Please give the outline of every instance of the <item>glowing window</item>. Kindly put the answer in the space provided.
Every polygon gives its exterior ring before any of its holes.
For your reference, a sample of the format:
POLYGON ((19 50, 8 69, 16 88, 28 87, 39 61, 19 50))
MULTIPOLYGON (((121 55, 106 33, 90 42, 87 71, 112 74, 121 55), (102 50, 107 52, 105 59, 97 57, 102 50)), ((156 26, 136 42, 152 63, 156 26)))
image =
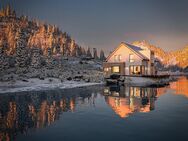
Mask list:
POLYGON ((118 56, 116 54, 114 57, 114 61, 117 62, 118 60, 118 56))
POLYGON ((130 62, 134 62, 134 55, 132 54, 129 55, 129 60, 130 62))
POLYGON ((114 73, 119 73, 120 71, 120 67, 118 66, 113 66, 112 71, 114 73))
POLYGON ((119 62, 120 60, 121 62, 122 57, 120 54, 118 57, 119 62))
POLYGON ((107 68, 104 68, 104 71, 108 72, 109 70, 108 66, 107 68))

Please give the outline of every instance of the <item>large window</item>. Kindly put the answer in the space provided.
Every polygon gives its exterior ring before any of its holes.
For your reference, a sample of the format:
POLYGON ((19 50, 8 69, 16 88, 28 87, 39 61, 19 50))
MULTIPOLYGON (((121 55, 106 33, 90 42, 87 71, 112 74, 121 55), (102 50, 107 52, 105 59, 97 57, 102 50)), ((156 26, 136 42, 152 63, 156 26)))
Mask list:
POLYGON ((134 62, 134 56, 135 55, 131 54, 129 56, 129 61, 130 63, 134 62))
POLYGON ((130 66, 130 74, 133 75, 138 75, 142 74, 142 66, 130 66))
POLYGON ((120 67, 118 66, 113 66, 112 68, 112 72, 115 73, 119 73, 120 71, 120 67))

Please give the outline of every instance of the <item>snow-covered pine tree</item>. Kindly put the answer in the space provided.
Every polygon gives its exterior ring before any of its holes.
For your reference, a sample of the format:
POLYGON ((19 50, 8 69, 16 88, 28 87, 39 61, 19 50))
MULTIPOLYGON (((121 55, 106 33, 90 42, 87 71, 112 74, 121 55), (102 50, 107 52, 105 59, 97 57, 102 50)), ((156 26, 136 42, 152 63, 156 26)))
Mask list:
POLYGON ((71 40, 70 36, 67 36, 67 41, 66 45, 65 54, 66 56, 70 56, 71 54, 71 40))
POLYGON ((60 54, 62 54, 62 56, 64 52, 63 45, 64 44, 60 44, 59 48, 60 46, 60 54))
POLYGON ((76 55, 77 57, 81 57, 82 55, 82 51, 80 46, 76 45, 76 55))
POLYGON ((53 51, 52 51, 55 56, 57 53, 57 51, 56 46, 53 46, 53 51))
POLYGON ((62 32, 61 39, 61 43, 60 50, 62 55, 65 56, 66 55, 67 41, 67 34, 65 31, 63 34, 62 32))
POLYGON ((60 54, 60 42, 58 41, 55 45, 56 49, 56 53, 59 54, 60 54))
POLYGON ((9 68, 9 64, 8 59, 6 53, 6 48, 8 47, 4 46, 8 44, 4 44, 2 39, 1 41, 0 39, 0 72, 2 72, 9 68))
POLYGON ((87 57, 93 58, 92 57, 92 55, 89 47, 88 46, 87 55, 86 53, 87 57))
POLYGON ((105 54, 104 56, 104 52, 101 48, 100 55, 100 60, 103 61, 106 59, 105 54))
POLYGON ((52 49, 50 48, 47 49, 46 60, 46 66, 48 69, 52 69, 54 66, 54 60, 52 54, 52 49))
POLYGON ((41 48, 37 47, 33 47, 31 50, 31 65, 32 67, 37 69, 41 67, 42 59, 41 58, 42 52, 41 48))
POLYGON ((70 55, 74 57, 76 56, 77 52, 77 46, 75 42, 75 40, 71 39, 70 51, 70 55))
POLYGON ((64 36, 62 40, 62 44, 61 51, 63 56, 65 56, 67 43, 67 40, 64 36))
POLYGON ((59 39, 54 37, 53 42, 51 47, 53 48, 53 54, 56 55, 59 53, 60 53, 59 39))
POLYGON ((97 53, 97 49, 95 48, 93 48, 93 58, 97 60, 98 58, 99 60, 97 53))
POLYGON ((23 29, 19 29, 19 31, 17 33, 15 39, 16 37, 16 73, 25 73, 27 70, 28 53, 27 46, 27 41, 24 30, 23 29))
POLYGON ((86 56, 86 53, 85 48, 81 47, 82 56, 86 56))
POLYGON ((13 55, 15 52, 15 45, 16 41, 15 40, 16 28, 14 24, 13 23, 9 24, 8 24, 7 28, 8 32, 7 30, 8 34, 6 37, 6 40, 4 40, 4 44, 9 44, 5 46, 7 46, 7 52, 6 50, 7 55, 13 55))
POLYGON ((6 10, 6 15, 7 17, 11 15, 11 9, 10 5, 7 5, 6 10))

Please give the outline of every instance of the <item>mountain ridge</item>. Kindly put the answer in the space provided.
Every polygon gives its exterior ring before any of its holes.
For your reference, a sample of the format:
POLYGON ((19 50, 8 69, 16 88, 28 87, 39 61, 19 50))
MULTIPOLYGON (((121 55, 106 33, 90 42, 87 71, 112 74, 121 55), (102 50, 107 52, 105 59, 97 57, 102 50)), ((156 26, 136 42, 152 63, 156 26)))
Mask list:
POLYGON ((183 49, 174 50, 176 51, 171 51, 167 52, 163 50, 163 49, 151 44, 148 42, 144 40, 142 41, 134 41, 132 44, 136 46, 142 47, 146 47, 153 51, 154 51, 156 59, 157 59, 166 67, 173 66, 177 66, 181 68, 186 68, 188 65, 188 45, 182 48, 183 49))

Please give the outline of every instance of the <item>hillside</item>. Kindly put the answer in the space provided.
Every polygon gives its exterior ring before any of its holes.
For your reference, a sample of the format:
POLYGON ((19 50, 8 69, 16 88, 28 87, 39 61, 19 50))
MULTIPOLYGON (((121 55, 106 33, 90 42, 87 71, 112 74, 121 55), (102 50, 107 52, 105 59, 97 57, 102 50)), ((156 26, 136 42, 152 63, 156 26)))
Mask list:
POLYGON ((73 38, 72 38, 65 32, 60 31, 59 28, 54 25, 40 23, 38 20, 29 20, 27 16, 23 16, 17 17, 15 11, 13 10, 8 6, 6 8, 1 10, 0 13, 0 36, 1 44, 6 45, 6 52, 9 56, 9 54, 14 54, 15 52, 16 40, 16 35, 21 31, 24 33, 26 45, 30 48, 34 47, 38 47, 42 49, 43 53, 45 54, 49 47, 52 51, 54 55, 55 54, 59 53, 68 56, 72 56, 81 55, 81 52, 85 54, 85 50, 78 45, 73 38))
POLYGON ((134 44, 133 45, 139 46, 141 47, 143 46, 148 48, 155 52, 155 57, 159 60, 160 60, 162 64, 163 64, 167 67, 171 66, 175 66, 183 68, 186 68, 188 65, 188 46, 185 47, 179 50, 168 52, 166 52, 162 49, 153 45, 152 45, 149 43, 145 41, 136 41, 132 43, 134 44))
POLYGON ((0 10, 0 81, 4 81, 12 79, 38 78, 43 79, 47 77, 51 77, 60 78, 62 81, 67 79, 72 80, 78 78, 78 74, 81 80, 88 81, 97 81, 96 79, 94 80, 93 77, 97 78, 99 77, 94 76, 100 74, 101 64, 101 60, 105 59, 104 53, 101 49, 100 58, 98 57, 96 48, 93 49, 93 56, 89 47, 87 50, 76 43, 76 41, 69 35, 65 32, 62 32, 57 26, 43 23, 37 20, 30 19, 26 16, 17 16, 15 11, 10 8, 12 7, 8 6, 0 10), (90 76, 91 72, 93 74, 92 79, 90 76))

